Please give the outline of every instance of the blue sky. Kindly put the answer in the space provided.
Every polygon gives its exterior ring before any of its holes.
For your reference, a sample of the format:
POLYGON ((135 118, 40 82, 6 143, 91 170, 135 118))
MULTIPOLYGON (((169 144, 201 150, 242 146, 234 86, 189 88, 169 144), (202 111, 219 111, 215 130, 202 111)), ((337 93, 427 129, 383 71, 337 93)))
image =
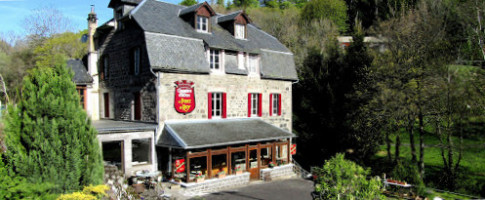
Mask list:
MULTIPOLYGON (((44 7, 52 7, 61 11, 66 18, 70 19, 76 32, 87 28, 87 16, 90 11, 90 5, 95 5, 95 10, 98 17, 98 23, 99 25, 105 22, 112 17, 112 9, 107 7, 110 0, 0 0, 0 33, 6 33, 12 31, 18 35, 26 35, 22 24, 25 18, 30 15, 32 10, 44 7)), ((178 3, 182 0, 164 0, 165 2, 174 3, 178 3)))

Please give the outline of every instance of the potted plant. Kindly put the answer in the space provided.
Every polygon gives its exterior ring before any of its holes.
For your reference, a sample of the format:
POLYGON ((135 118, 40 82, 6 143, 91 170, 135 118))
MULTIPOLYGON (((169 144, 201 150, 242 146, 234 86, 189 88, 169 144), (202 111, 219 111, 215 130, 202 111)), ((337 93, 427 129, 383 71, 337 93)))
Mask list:
POLYGON ((270 163, 269 161, 269 167, 272 168, 276 165, 271 161, 270 163))
POLYGON ((236 175, 242 174, 243 173, 242 169, 240 165, 237 165, 235 168, 236 175))
POLYGON ((218 178, 224 178, 226 175, 225 171, 221 170, 223 171, 218 172, 217 175, 218 178))
POLYGON ((200 172, 195 175, 195 179, 196 183, 199 183, 204 181, 204 174, 203 176, 201 172, 200 172))

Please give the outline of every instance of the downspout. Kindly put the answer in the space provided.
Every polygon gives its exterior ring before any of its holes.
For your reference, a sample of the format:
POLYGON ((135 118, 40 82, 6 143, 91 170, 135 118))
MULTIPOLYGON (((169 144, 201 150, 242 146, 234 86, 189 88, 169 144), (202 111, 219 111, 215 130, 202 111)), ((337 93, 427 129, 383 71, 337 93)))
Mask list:
POLYGON ((154 156, 153 160, 157 160, 155 169, 153 170, 157 171, 158 169, 158 161, 157 159, 158 157, 156 153, 156 146, 158 133, 160 126, 159 119, 160 114, 159 107, 159 100, 160 82, 160 76, 159 72, 156 73, 154 72, 152 67, 150 67, 150 72, 154 75, 156 76, 157 82, 155 86, 156 90, 156 117, 155 121, 157 124, 156 130, 155 130, 153 151, 154 152, 154 156))

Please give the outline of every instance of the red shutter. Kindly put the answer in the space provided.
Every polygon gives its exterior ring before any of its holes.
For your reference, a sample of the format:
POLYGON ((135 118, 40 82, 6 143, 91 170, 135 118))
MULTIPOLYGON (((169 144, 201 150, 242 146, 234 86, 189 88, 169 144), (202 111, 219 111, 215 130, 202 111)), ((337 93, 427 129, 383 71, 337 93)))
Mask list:
POLYGON ((261 117, 262 115, 262 95, 263 94, 259 93, 258 106, 258 116, 261 117))
POLYGON ((248 93, 248 117, 251 117, 251 93, 248 93))
POLYGON ((272 105, 273 107, 272 103, 272 99, 273 101, 272 96, 274 95, 270 94, 269 95, 269 100, 270 98, 269 103, 269 116, 272 116, 272 105))
POLYGON ((281 109, 282 107, 281 101, 282 103, 281 94, 278 94, 278 115, 281 115, 282 111, 281 109))
POLYGON ((212 117, 212 93, 208 93, 208 119, 211 119, 212 117))
POLYGON ((226 93, 223 93, 222 96, 222 118, 226 118, 227 117, 226 108, 226 93))

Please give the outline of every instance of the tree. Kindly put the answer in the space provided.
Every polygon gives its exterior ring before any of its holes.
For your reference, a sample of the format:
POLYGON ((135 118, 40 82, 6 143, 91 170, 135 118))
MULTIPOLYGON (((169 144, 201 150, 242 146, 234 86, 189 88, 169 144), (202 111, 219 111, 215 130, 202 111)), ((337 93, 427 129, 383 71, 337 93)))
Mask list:
POLYGON ((259 7, 259 1, 257 0, 233 0, 233 2, 232 6, 245 8, 254 8, 259 7))
POLYGON ((332 159, 327 160, 322 168, 316 168, 315 171, 317 175, 317 181, 316 190, 320 195, 321 199, 386 199, 386 197, 381 194, 382 182, 377 178, 367 179, 370 174, 370 170, 362 168, 362 167, 351 161, 345 160, 343 154, 336 154, 332 159))
POLYGON ((347 20, 347 6, 344 0, 311 0, 304 6, 302 12, 301 16, 304 23, 309 23, 315 20, 324 19, 328 19, 338 26, 338 28, 341 33, 345 33, 348 29, 347 20))
POLYGON ((98 142, 96 138, 96 132, 85 112, 79 104, 79 97, 72 81, 72 75, 65 66, 58 65, 54 67, 43 67, 35 68, 24 78, 20 100, 16 106, 9 106, 9 111, 5 118, 5 144, 7 148, 6 156, 10 169, 19 176, 24 177, 29 182, 34 184, 48 182, 55 184, 55 192, 63 192, 81 190, 82 186, 101 183, 103 176, 103 165, 98 142))
POLYGON ((29 35, 31 41, 33 46, 41 44, 44 39, 53 35, 54 34, 62 33, 72 29, 72 24, 70 20, 64 16, 62 12, 57 9, 53 7, 42 7, 37 9, 32 10, 30 15, 25 18, 23 24, 24 28, 29 35))
POLYGON ((82 43, 80 39, 83 34, 87 33, 86 29, 77 33, 67 32, 53 35, 49 38, 45 40, 45 42, 38 46, 34 48, 34 53, 36 57, 36 66, 54 66, 57 57, 60 57, 66 60, 70 58, 75 58, 80 59, 84 56, 87 51, 87 43, 82 43))
POLYGON ((185 6, 190 6, 194 5, 198 3, 196 0, 184 0, 178 4, 185 6))

